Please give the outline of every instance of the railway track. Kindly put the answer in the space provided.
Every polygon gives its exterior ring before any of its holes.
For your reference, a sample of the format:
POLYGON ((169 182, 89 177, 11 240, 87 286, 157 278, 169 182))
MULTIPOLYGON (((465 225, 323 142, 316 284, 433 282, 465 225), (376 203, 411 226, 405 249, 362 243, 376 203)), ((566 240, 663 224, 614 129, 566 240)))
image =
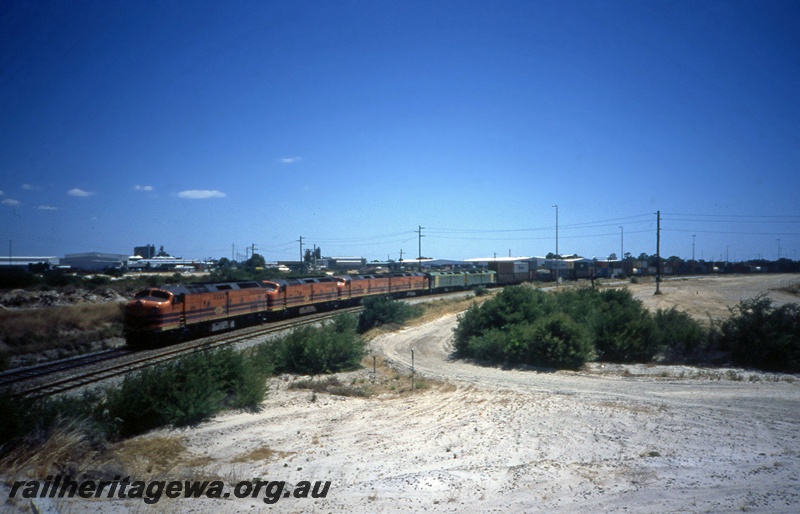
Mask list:
POLYGON ((127 349, 108 350, 36 366, 10 371, 0 374, 0 388, 9 389, 12 395, 35 399, 64 393, 119 377, 154 365, 168 362, 196 352, 219 349, 278 332, 305 325, 318 323, 342 313, 354 313, 360 311, 362 307, 352 307, 331 312, 310 314, 298 319, 275 322, 222 335, 152 350, 134 351, 127 349))
POLYGON ((14 369, 0 373, 0 389, 12 386, 16 383, 34 380, 38 378, 81 367, 120 357, 129 354, 132 350, 124 348, 115 348, 59 360, 37 365, 23 367, 14 369))

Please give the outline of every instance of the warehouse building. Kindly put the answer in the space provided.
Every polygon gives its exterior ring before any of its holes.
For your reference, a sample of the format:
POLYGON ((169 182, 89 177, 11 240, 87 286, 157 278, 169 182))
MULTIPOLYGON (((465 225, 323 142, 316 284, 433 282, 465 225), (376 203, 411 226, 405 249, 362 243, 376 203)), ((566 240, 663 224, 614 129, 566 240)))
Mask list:
POLYGON ((106 269, 123 269, 127 264, 128 256, 123 254, 115 254, 95 252, 86 253, 66 254, 65 257, 60 259, 61 266, 68 266, 71 268, 86 271, 98 271, 106 269))
POLYGON ((9 256, 0 258, 0 269, 19 269, 27 271, 32 266, 43 264, 47 265, 51 268, 58 266, 59 262, 58 257, 52 256, 9 256))

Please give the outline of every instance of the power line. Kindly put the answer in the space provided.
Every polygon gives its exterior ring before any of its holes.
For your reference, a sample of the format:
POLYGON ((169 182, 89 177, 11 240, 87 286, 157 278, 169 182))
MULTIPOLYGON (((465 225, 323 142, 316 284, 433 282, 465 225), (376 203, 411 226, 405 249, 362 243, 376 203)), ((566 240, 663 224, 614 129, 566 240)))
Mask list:
POLYGON ((795 218, 800 220, 800 215, 751 215, 729 214, 697 214, 675 213, 664 213, 664 215, 673 216, 687 216, 710 217, 721 217, 744 218, 795 218))
POLYGON ((662 228, 662 231, 677 232, 690 232, 695 233, 718 234, 745 235, 749 235, 792 236, 800 236, 800 233, 765 232, 761 231, 755 232, 731 231, 710 231, 687 229, 666 229, 662 228))

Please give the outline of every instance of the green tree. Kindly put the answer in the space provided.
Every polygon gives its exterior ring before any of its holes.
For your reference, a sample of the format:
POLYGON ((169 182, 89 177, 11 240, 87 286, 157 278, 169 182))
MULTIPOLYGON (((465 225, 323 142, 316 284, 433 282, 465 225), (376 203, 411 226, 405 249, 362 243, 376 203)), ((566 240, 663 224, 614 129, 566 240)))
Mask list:
POLYGON ((254 253, 251 258, 244 262, 244 266, 246 270, 252 271, 258 268, 265 268, 266 264, 265 258, 259 254, 254 253))

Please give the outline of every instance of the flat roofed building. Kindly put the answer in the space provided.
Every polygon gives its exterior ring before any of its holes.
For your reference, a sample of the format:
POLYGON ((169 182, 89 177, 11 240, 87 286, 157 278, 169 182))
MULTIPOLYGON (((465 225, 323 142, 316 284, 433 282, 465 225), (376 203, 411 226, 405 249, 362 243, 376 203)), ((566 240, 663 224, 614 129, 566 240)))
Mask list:
POLYGON ((48 264, 52 267, 59 266, 59 258, 54 256, 7 256, 0 258, 0 269, 7 269, 14 268, 27 270, 32 263, 34 265, 44 263, 48 264))
POLYGON ((128 255, 122 254, 117 254, 94 252, 84 253, 66 254, 65 257, 60 259, 60 264, 72 268, 87 271, 97 271, 112 268, 124 268, 127 264, 128 255))

